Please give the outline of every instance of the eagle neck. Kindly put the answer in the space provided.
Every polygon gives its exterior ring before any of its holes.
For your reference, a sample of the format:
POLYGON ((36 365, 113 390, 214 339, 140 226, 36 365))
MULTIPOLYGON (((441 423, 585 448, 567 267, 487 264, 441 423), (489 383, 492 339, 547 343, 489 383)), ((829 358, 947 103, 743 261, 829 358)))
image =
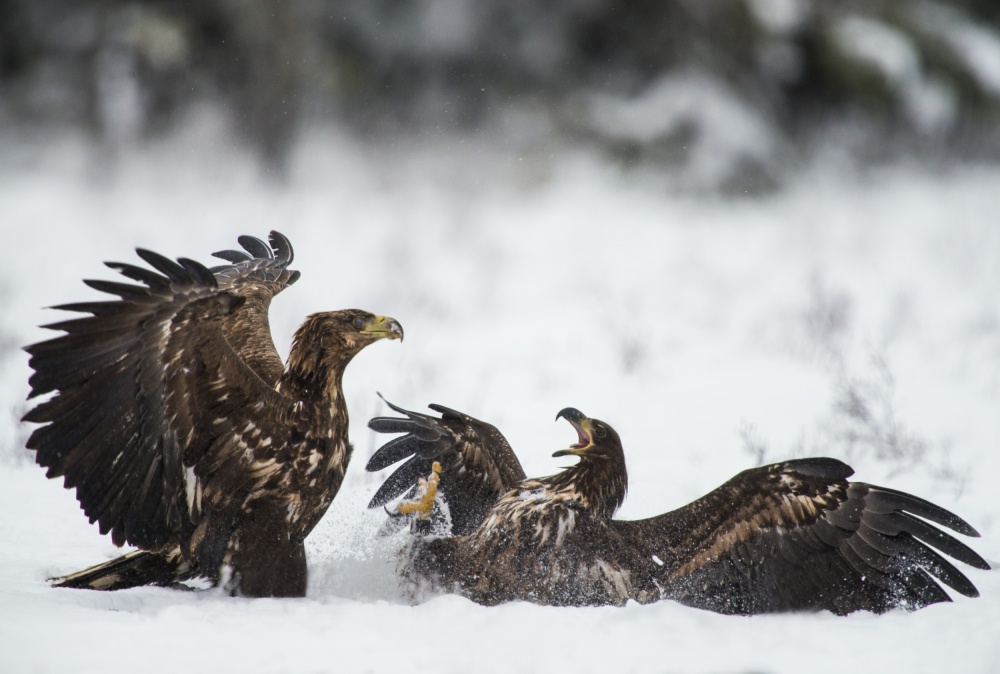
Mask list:
POLYGON ((627 474, 623 455, 581 455, 578 463, 549 478, 549 486, 552 491, 563 493, 580 502, 595 516, 610 519, 622 504, 627 492, 627 474))
POLYGON ((338 358, 336 354, 325 353, 307 354, 296 354, 293 350, 285 370, 278 383, 279 392, 298 399, 327 404, 332 402, 339 408, 343 403, 342 383, 344 371, 353 354, 345 358, 338 358))

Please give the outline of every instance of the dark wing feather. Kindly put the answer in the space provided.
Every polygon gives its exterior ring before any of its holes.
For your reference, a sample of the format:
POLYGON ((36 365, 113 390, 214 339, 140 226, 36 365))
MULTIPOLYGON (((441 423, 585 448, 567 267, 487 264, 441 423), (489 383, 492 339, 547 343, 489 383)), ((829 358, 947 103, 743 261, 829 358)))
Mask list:
POLYGON ((244 248, 247 252, 255 258, 262 259, 273 259, 274 255, 270 247, 260 239, 249 235, 243 235, 238 237, 238 241, 244 248))
MULTIPOLYGON (((421 439, 418 435, 408 432, 409 428, 405 424, 399 423, 394 419, 377 418, 372 420, 382 433, 406 433, 408 434, 391 440, 382 446, 370 459, 366 467, 366 471, 373 472, 380 471, 404 459, 412 457, 418 459, 433 458, 424 455, 425 448, 434 448, 433 440, 429 442, 421 439)), ((373 501, 371 507, 382 505, 402 493, 406 488, 400 491, 393 488, 389 488, 384 484, 379 491, 386 490, 395 494, 380 502, 373 501)), ((425 473, 422 477, 427 477, 425 473)))
POLYGON ((244 298, 245 304, 242 311, 223 321, 223 329, 233 348, 254 372, 270 385, 274 385, 284 370, 283 362, 273 344, 268 318, 270 303, 273 297, 298 280, 300 272, 287 268, 295 258, 289 239, 276 231, 272 231, 269 236, 270 246, 255 237, 241 236, 238 240, 247 252, 228 250, 212 254, 232 264, 210 268, 220 289, 244 298))
POLYGON ((23 419, 43 425, 34 430, 27 443, 50 477, 63 476, 66 487, 76 488, 78 500, 92 522, 97 521, 103 533, 111 532, 114 542, 156 551, 172 544, 196 520, 200 503, 191 497, 202 490, 197 480, 226 478, 230 498, 239 498, 238 484, 245 491, 269 476, 247 466, 246 449, 254 448, 256 461, 267 462, 268 450, 261 441, 294 428, 294 408, 244 364, 223 335, 223 322, 245 310, 245 298, 219 288, 214 275, 194 261, 173 262, 146 250, 140 255, 164 275, 125 265, 125 275, 145 285, 90 283, 123 299, 118 301, 67 305, 72 310, 90 314, 54 325, 65 334, 27 347, 33 370, 30 398, 55 393, 28 412, 23 419), (251 424, 257 434, 246 431, 251 424))
POLYGON ((235 265, 255 259, 250 255, 244 251, 228 250, 214 252, 213 255, 214 256, 227 261, 235 265))
POLYGON ((407 433, 381 446, 370 459, 365 469, 372 472, 384 469, 397 462, 409 458, 381 486, 369 504, 369 508, 381 506, 407 492, 413 493, 417 478, 427 476, 435 459, 442 464, 442 472, 438 489, 448 506, 453 534, 464 535, 474 530, 503 493, 526 477, 523 469, 503 435, 491 425, 459 412, 437 405, 429 405, 441 418, 405 410, 387 401, 387 406, 405 417, 377 417, 370 420, 369 427, 379 433, 407 433))
POLYGON ((612 525, 629 544, 623 554, 644 600, 669 597, 683 603, 720 612, 749 614, 775 611, 824 609, 841 614, 859 610, 881 612, 900 606, 914 608, 951 599, 937 580, 966 596, 978 595, 970 580, 930 546, 976 568, 990 568, 972 549, 911 513, 966 534, 977 535, 974 529, 954 514, 915 496, 845 479, 854 471, 835 459, 808 459, 781 463, 745 471, 706 496, 678 510, 641 521, 612 521, 612 525))

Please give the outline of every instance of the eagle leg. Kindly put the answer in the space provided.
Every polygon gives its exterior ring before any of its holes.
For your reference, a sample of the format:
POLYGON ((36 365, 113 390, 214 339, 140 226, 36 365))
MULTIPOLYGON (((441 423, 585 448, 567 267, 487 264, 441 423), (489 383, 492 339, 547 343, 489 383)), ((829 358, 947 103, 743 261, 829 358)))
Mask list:
POLYGON ((398 513, 402 515, 416 514, 417 520, 429 520, 431 516, 438 489, 442 467, 440 463, 436 461, 432 464, 431 473, 426 479, 419 478, 417 495, 415 499, 401 502, 396 508, 398 513))

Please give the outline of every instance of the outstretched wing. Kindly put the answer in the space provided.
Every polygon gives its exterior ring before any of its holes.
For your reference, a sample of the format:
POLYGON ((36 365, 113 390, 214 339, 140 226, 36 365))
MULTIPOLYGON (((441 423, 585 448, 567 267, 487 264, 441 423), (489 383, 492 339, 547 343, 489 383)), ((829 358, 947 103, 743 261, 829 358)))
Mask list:
POLYGON ((103 281, 84 281, 93 288, 117 296, 117 300, 62 305, 56 308, 90 315, 45 326, 66 334, 28 347, 32 369, 30 398, 55 392, 25 415, 25 421, 43 424, 32 433, 27 444, 50 477, 63 476, 66 488, 75 488, 82 508, 118 546, 126 542, 144 549, 157 550, 178 542, 178 536, 197 520, 205 480, 211 471, 213 483, 224 483, 232 490, 230 498, 271 476, 269 471, 254 472, 246 456, 265 463, 294 414, 292 402, 279 395, 241 360, 223 335, 223 323, 240 312, 248 301, 232 292, 220 290, 217 278, 201 264, 181 257, 176 263, 154 252, 138 249, 138 255, 157 271, 115 262, 107 265, 143 285, 103 281))
POLYGON ((245 301, 239 312, 235 312, 223 318, 223 330, 227 339, 244 362, 272 387, 283 372, 284 365, 273 343, 268 317, 271 299, 285 288, 298 280, 300 273, 288 268, 295 256, 290 241, 276 230, 269 233, 269 244, 249 235, 239 236, 238 241, 245 251, 227 250, 214 253, 215 257, 226 260, 231 264, 211 268, 220 290, 242 297, 245 301))
POLYGON ((685 604, 724 613, 751 614, 776 611, 825 609, 842 615, 859 609, 881 612, 897 607, 915 608, 951 599, 935 578, 965 596, 978 596, 975 586, 935 549, 976 568, 989 569, 989 565, 973 550, 925 520, 970 536, 979 536, 973 528, 957 516, 929 502, 901 492, 847 480, 854 470, 835 459, 816 458, 784 462, 744 471, 704 497, 678 510, 641 521, 612 521, 613 528, 622 536, 633 559, 628 563, 639 585, 652 581, 664 596, 685 604))
POLYGON ((365 470, 372 472, 382 470, 404 459, 408 459, 387 478, 369 504, 369 508, 381 506, 406 492, 413 492, 418 479, 428 475, 435 460, 441 463, 442 469, 438 490, 443 495, 451 517, 453 535, 465 535, 474 530, 503 493, 525 478, 524 471, 505 438, 494 426, 457 411, 436 404, 428 405, 442 417, 407 411, 387 401, 387 406, 406 417, 375 417, 369 421, 369 428, 379 433, 406 433, 382 446, 369 460, 365 470))

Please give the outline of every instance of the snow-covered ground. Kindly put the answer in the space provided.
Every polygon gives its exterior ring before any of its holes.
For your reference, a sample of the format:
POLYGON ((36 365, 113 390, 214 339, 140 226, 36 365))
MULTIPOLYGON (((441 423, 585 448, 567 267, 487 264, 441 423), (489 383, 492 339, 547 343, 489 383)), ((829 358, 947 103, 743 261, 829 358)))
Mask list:
POLYGON ((550 454, 575 439, 566 423, 552 423, 557 410, 572 405, 615 426, 625 442, 632 490, 619 515, 628 519, 663 512, 701 495, 746 466, 790 456, 828 454, 848 460, 863 480, 911 491, 960 513, 984 535, 970 543, 995 565, 1000 561, 1000 513, 995 498, 1000 456, 1000 167, 932 170, 906 166, 859 175, 844 163, 822 162, 776 196, 752 200, 673 195, 655 174, 620 172, 587 155, 448 141, 369 147, 335 133, 309 133, 283 187, 263 181, 247 156, 209 132, 196 132, 109 159, 71 138, 3 141, 0 156, 0 228, 5 246, 0 284, 0 672, 355 671, 800 672, 802 668, 913 672, 994 671, 1000 661, 1000 574, 963 568, 983 597, 892 615, 724 617, 671 604, 566 610, 518 603, 487 609, 450 595, 410 606, 393 580, 394 540, 375 537, 382 517, 363 508, 383 476, 365 475, 362 466, 379 441, 364 422, 384 410, 375 391, 408 408, 439 402, 495 422, 511 440, 529 475, 552 473, 562 464, 550 454), (283 353, 300 318, 313 311, 354 306, 397 317, 406 329, 406 342, 378 344, 357 357, 346 378, 356 456, 334 506, 309 540, 310 588, 305 600, 251 600, 154 588, 105 593, 51 589, 45 579, 107 559, 121 552, 86 522, 71 493, 46 478, 24 449, 28 359, 15 348, 46 336, 37 326, 58 319, 46 306, 93 297, 80 278, 112 278, 102 260, 135 261, 134 246, 205 260, 244 232, 263 237, 273 227, 291 237, 303 279, 274 303, 271 320, 283 353))

